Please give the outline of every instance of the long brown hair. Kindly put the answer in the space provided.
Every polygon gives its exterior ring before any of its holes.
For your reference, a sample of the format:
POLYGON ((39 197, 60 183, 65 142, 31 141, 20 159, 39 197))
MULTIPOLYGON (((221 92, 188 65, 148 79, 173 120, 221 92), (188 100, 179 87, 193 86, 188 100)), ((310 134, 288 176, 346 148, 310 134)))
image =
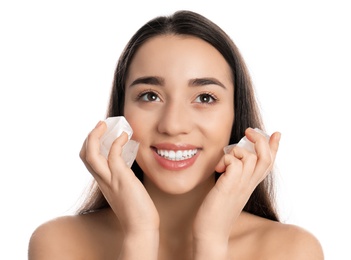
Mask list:
MULTIPOLYGON (((125 83, 130 63, 139 47, 146 41, 152 37, 169 34, 182 35, 189 35, 197 37, 207 42, 213 46, 223 55, 230 67, 233 76, 234 84, 234 106, 235 120, 232 127, 230 143, 237 143, 244 135, 245 130, 249 127, 264 129, 251 80, 247 69, 243 59, 237 47, 228 35, 218 26, 203 16, 194 12, 188 11, 179 11, 170 16, 162 16, 152 19, 143 26, 135 33, 127 44, 119 59, 115 72, 110 100, 107 113, 107 117, 114 116, 120 116, 124 114, 125 83)), ((274 201, 273 177, 270 173, 267 178, 256 187, 244 208, 244 211, 272 220, 278 221, 278 216, 274 201)), ((109 205, 94 180, 89 194, 78 211, 78 214, 86 214, 86 213, 109 207, 109 205)), ((137 162, 133 162, 132 169, 138 178, 143 182, 143 173, 137 162)))

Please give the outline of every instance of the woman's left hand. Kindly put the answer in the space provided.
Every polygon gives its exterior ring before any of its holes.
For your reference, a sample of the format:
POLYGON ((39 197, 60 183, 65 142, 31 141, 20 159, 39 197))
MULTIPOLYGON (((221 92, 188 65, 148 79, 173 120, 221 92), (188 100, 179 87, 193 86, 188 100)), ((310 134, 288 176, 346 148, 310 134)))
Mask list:
POLYGON ((228 241, 232 227, 257 185, 265 179, 272 169, 278 149, 280 138, 280 132, 273 133, 267 142, 266 137, 250 128, 245 131, 246 138, 254 144, 255 154, 241 147, 235 146, 229 154, 225 154, 215 168, 216 171, 222 173, 215 185, 205 198, 197 213, 193 227, 193 233, 195 249, 195 259, 222 259, 226 258, 228 241))

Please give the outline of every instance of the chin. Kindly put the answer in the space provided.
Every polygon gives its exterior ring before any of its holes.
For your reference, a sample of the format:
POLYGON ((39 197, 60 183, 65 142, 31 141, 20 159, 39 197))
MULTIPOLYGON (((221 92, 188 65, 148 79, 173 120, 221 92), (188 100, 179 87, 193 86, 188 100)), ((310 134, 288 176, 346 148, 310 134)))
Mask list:
POLYGON ((161 191, 167 194, 172 195, 183 195, 188 193, 195 189, 195 187, 193 186, 191 187, 187 185, 167 185, 169 186, 164 185, 160 186, 162 187, 158 187, 161 191))
POLYGON ((150 182, 148 186, 158 190, 165 194, 174 195, 183 195, 199 189, 204 189, 208 190, 208 189, 212 188, 215 182, 215 175, 213 174, 206 178, 197 179, 193 178, 188 178, 191 176, 177 176, 176 174, 169 176, 162 176, 161 178, 150 180, 152 179, 148 179, 150 182))

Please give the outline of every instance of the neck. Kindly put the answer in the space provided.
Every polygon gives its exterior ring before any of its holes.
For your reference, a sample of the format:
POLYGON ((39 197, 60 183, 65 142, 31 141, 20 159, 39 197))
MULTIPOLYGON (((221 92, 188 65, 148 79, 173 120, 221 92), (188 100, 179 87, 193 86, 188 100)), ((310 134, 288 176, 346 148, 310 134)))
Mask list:
POLYGON ((160 249, 159 256, 164 256, 160 259, 174 259, 170 256, 177 256, 177 259, 191 259, 192 255, 192 227, 194 219, 199 208, 205 197, 215 184, 215 179, 212 177, 200 184, 192 190, 182 194, 171 194, 164 191, 155 186, 153 182, 144 177, 144 184, 159 213, 160 221, 160 249))
POLYGON ((182 194, 170 194, 156 187, 151 181, 146 178, 144 180, 144 184, 158 211, 160 218, 160 232, 166 232, 173 235, 179 233, 183 234, 191 232, 192 224, 199 207, 208 193, 213 187, 215 183, 214 177, 212 177, 200 184, 192 190, 182 194))

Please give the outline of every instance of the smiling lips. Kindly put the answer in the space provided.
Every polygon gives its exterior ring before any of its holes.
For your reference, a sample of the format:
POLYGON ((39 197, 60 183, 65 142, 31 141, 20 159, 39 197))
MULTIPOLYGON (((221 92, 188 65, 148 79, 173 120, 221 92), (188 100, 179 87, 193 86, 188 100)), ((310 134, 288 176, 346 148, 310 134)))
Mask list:
POLYGON ((166 145, 159 145, 158 147, 154 147, 154 155, 157 162, 164 168, 170 170, 180 170, 184 169, 193 165, 197 158, 199 154, 199 149, 194 147, 186 146, 181 146, 165 144, 166 145))
POLYGON ((185 150, 175 150, 177 151, 171 150, 167 150, 157 149, 156 151, 158 155, 159 155, 166 159, 173 161, 180 161, 188 159, 193 157, 197 153, 197 149, 185 150))

